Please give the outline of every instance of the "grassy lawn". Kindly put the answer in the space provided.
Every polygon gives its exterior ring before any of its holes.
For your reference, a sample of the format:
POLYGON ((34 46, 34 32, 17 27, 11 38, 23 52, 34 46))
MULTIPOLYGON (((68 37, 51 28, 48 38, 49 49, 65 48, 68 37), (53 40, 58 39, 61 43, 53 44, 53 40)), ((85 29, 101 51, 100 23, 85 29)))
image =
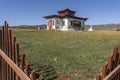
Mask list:
MULTIPOLYGON (((114 46, 120 43, 120 32, 112 31, 103 31, 85 32, 69 32, 51 31, 39 31, 31 30, 13 29, 12 32, 16 35, 18 43, 20 44, 20 51, 24 50, 26 54, 26 59, 27 59, 32 63, 39 65, 49 65, 53 67, 55 69, 58 76, 62 74, 67 74, 72 76, 76 79, 74 80, 86 80, 90 78, 94 78, 96 75, 97 72, 98 74, 101 70, 102 65, 103 65, 108 58, 109 54, 113 52, 113 50, 114 46)), ((35 67, 34 68, 37 70, 35 67)))

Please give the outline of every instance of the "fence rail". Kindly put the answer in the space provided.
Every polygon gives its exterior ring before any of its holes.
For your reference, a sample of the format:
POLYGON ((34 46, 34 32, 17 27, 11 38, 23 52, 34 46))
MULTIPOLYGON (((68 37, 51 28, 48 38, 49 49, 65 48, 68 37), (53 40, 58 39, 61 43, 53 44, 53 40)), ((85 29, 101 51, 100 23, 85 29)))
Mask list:
POLYGON ((96 75, 96 79, 94 80, 120 80, 120 45, 119 45, 115 47, 113 53, 114 54, 110 54, 109 59, 103 66, 102 71, 101 73, 96 75))
POLYGON ((19 45, 16 41, 16 37, 11 34, 11 30, 7 27, 9 27, 7 22, 5 20, 4 26, 3 26, 1 30, 0 28, 0 80, 37 80, 35 79, 40 80, 44 80, 42 79, 44 78, 40 77, 37 79, 35 75, 35 71, 30 69, 29 64, 29 62, 27 61, 25 61, 25 55, 23 51, 20 56, 19 53, 19 45))
POLYGON ((22 80, 31 80, 19 67, 6 55, 5 54, 1 49, 0 51, 0 55, 6 62, 12 69, 14 72, 15 70, 15 72, 21 79, 22 80))
POLYGON ((116 67, 111 73, 106 76, 103 80, 112 80, 112 79, 116 80, 120 80, 120 65, 116 67), (117 77, 116 78, 116 79, 113 78, 117 77))

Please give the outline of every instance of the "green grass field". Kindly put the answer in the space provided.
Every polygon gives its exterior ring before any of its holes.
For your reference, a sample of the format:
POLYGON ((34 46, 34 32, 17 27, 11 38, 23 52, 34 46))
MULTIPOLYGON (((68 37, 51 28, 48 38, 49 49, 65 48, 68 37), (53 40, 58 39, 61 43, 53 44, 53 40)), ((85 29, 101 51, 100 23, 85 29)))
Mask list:
POLYGON ((113 52, 113 50, 114 46, 120 43, 120 32, 114 31, 103 31, 85 32, 70 32, 52 31, 40 31, 30 30, 24 29, 26 30, 20 29, 13 29, 12 31, 15 35, 20 46, 20 51, 24 50, 26 54, 26 59, 27 59, 32 63, 39 65, 49 65, 55 68, 56 72, 58 76, 63 74, 67 74, 72 76, 76 79, 74 80, 87 80, 90 78, 94 78, 96 75, 97 72, 98 74, 101 70, 102 65, 104 64, 107 59, 108 61, 109 54, 113 52))

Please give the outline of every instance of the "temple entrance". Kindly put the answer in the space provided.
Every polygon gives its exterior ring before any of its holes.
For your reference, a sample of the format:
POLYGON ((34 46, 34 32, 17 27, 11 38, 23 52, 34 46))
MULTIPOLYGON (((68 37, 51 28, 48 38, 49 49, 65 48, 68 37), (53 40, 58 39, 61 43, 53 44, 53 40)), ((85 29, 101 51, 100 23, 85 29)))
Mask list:
POLYGON ((76 20, 72 21, 71 22, 71 26, 73 26, 74 30, 80 30, 81 28, 81 22, 76 20))
POLYGON ((49 30, 52 30, 52 20, 49 20, 49 30))

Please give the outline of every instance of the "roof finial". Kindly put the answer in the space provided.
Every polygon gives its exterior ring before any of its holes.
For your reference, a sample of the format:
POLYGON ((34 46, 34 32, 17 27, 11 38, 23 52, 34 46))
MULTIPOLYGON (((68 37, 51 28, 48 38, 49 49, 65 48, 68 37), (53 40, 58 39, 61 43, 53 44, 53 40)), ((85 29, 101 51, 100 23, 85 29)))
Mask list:
POLYGON ((65 9, 68 10, 69 10, 68 4, 65 9))

